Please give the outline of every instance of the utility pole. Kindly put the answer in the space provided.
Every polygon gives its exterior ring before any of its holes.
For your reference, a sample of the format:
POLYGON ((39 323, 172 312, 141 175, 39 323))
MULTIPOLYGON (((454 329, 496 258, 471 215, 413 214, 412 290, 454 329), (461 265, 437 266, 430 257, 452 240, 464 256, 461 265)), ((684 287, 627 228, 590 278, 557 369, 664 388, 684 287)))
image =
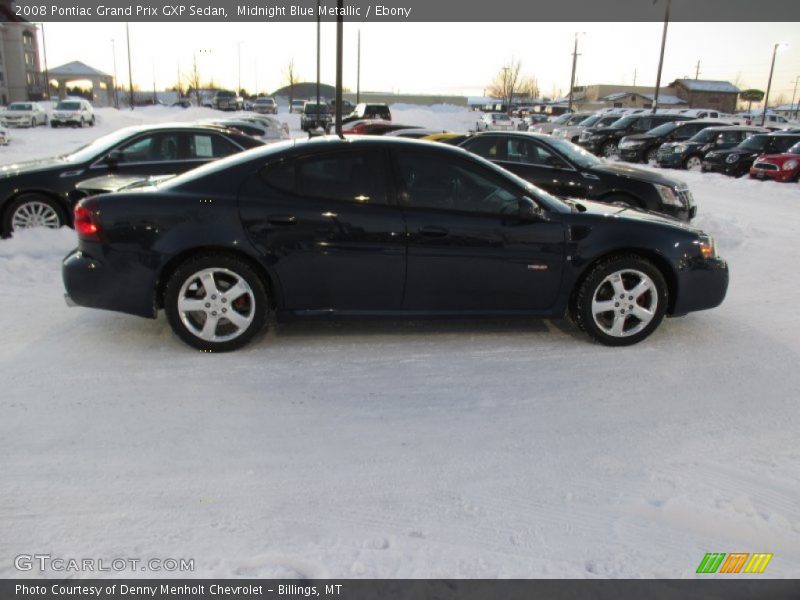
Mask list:
POLYGON ((119 109, 118 81, 117 74, 116 52, 115 49, 115 39, 111 39, 112 49, 112 56, 114 72, 114 100, 115 108, 119 109))
MULTIPOLYGON (((320 53, 321 39, 321 25, 320 4, 319 0, 317 0, 317 25, 316 29, 317 37, 316 73, 316 126, 317 128, 321 127, 320 118, 320 67, 321 57, 320 53)), ((309 137, 311 136, 311 132, 309 129, 309 137)))
POLYGON ((130 110, 134 110, 134 91, 132 77, 132 69, 131 56, 130 45, 129 24, 130 23, 126 22, 126 36, 127 44, 128 66, 129 74, 130 110))
POLYGON ((42 40, 43 52, 44 66, 45 88, 46 100, 50 101, 49 75, 47 62, 46 43, 44 25, 44 23, 41 23, 42 40))
POLYGON ((657 73, 657 78, 652 111, 653 115, 657 112, 663 62, 669 19, 671 4, 671 0, 667 0, 667 5, 666 5, 664 22, 659 62, 657 73))
POLYGON ((241 83, 241 46, 243 42, 240 39, 237 43, 237 51, 238 85, 236 95, 238 97, 242 90, 241 83))
POLYGON ((577 58, 578 55, 577 50, 578 31, 575 35, 573 57, 570 88, 569 91, 568 112, 572 112, 573 106, 573 98, 575 78, 577 58))
POLYGON ((700 66, 700 60, 698 60, 696 65, 696 69, 695 80, 698 80, 699 78, 700 66))
POLYGON ((771 65, 767 88, 764 100, 764 105, 763 109, 761 122, 761 126, 764 126, 766 119, 766 115, 768 108, 769 95, 770 93, 775 61, 778 48, 784 44, 781 43, 775 43, 773 49, 771 65))
POLYGON ((153 59, 152 64, 153 87, 153 106, 157 106, 156 78, 155 73, 155 59, 153 59))
POLYGON ((637 69, 634 69, 633 80, 633 87, 637 86, 636 85, 637 73, 637 69))
POLYGON ((793 113, 791 108, 794 104, 795 98, 797 94, 798 84, 800 81, 800 76, 797 76, 794 85, 794 89, 792 98, 792 102, 790 104, 790 115, 794 115, 795 120, 798 115, 798 109, 800 109, 800 98, 798 98, 798 102, 795 108, 793 113))
POLYGON ((336 105, 335 110, 335 131, 338 136, 343 139, 342 128, 342 85, 343 51, 343 15, 344 11, 343 4, 343 0, 337 0, 337 17, 336 40, 336 84, 335 101, 336 105))
POLYGON ((360 103, 360 73, 361 51, 361 31, 359 28, 358 32, 357 43, 357 81, 356 104, 360 103))

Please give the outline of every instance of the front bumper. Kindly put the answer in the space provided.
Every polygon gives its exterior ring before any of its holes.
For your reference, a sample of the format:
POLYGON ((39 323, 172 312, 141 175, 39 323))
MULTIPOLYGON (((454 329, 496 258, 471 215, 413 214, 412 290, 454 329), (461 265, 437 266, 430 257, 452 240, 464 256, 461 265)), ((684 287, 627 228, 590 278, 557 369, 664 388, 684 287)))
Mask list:
POLYGON ((642 152, 643 146, 637 147, 619 148, 619 157, 623 160, 630 162, 642 162, 643 160, 642 152))
POLYGON ((660 167, 669 168, 682 168, 684 158, 686 157, 682 154, 671 152, 670 153, 662 155, 661 154, 657 155, 657 162, 660 167))
POLYGON ((723 301, 726 295, 729 283, 729 268, 727 262, 721 258, 703 259, 698 257, 685 260, 678 274, 678 287, 672 314, 681 315, 695 311, 709 309, 719 306, 723 301))
POLYGON ((730 164, 726 162, 710 161, 704 159, 702 163, 702 169, 703 171, 720 173, 731 176, 738 176, 748 172, 749 166, 744 166, 739 163, 730 164))
POLYGON ((767 179, 779 182, 791 182, 797 174, 797 171, 791 170, 771 170, 759 169, 751 167, 749 174, 751 178, 762 180, 767 180, 767 179))

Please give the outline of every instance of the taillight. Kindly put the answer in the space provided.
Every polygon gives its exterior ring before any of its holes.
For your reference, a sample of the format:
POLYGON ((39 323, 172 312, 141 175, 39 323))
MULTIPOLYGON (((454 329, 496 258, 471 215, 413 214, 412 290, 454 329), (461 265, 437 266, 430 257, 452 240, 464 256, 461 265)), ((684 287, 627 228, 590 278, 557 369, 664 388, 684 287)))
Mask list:
POLYGON ((99 216, 99 210, 97 200, 93 198, 88 198, 79 202, 74 209, 74 226, 79 238, 84 241, 97 242, 102 240, 102 229, 99 216))

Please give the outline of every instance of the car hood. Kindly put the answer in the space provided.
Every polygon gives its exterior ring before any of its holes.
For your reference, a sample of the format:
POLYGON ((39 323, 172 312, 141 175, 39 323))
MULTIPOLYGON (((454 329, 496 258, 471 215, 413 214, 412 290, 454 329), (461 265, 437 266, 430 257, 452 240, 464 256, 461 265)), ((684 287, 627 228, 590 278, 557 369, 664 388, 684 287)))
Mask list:
POLYGON ((90 191, 94 193, 116 192, 124 189, 141 188, 145 188, 152 187, 165 180, 171 179, 174 175, 143 176, 131 175, 125 176, 117 175, 104 175, 106 176, 95 177, 78 183, 75 188, 84 191, 90 191))
POLYGON ((580 220, 581 216, 596 217, 603 217, 611 219, 619 219, 629 222, 646 223, 671 227, 685 231, 700 234, 701 230, 673 217, 659 214, 636 208, 626 207, 621 207, 604 203, 580 199, 576 199, 570 202, 575 205, 578 212, 573 214, 580 220))
POLYGON ((732 154, 736 154, 746 156, 756 156, 762 153, 761 152, 752 150, 745 149, 741 149, 737 147, 724 149, 713 150, 714 154, 722 156, 726 156, 732 154))
POLYGON ((800 161, 800 155, 796 154, 784 153, 779 154, 770 154, 764 155, 759 157, 759 160, 765 162, 770 162, 781 165, 785 162, 791 160, 795 160, 800 161))
POLYGON ((594 134, 617 134, 624 135, 627 130, 625 129, 617 128, 606 126, 603 127, 593 128, 589 130, 594 134))
POLYGON ((657 139, 656 136, 645 134, 633 134, 625 137, 624 140, 627 141, 648 141, 652 140, 657 139))
MULTIPOLYGON (((26 161, 0 166, 0 178, 4 178, 14 176, 30 173, 45 171, 53 169, 63 168, 69 164, 62 159, 56 158, 45 159, 26 161)), ((81 167, 76 164, 76 169, 81 167)))
POLYGON ((607 163, 592 167, 591 172, 597 173, 624 177, 644 182, 669 186, 674 187, 684 184, 679 180, 667 177, 659 173, 626 165, 619 163, 607 163))

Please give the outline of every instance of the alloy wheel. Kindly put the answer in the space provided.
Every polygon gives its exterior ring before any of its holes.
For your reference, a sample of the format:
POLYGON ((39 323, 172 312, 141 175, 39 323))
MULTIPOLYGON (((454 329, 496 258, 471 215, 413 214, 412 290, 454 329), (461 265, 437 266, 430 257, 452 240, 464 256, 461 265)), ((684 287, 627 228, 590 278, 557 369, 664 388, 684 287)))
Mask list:
POLYGON ((11 219, 11 229, 14 230, 41 227, 56 229, 62 225, 61 220, 56 210, 47 203, 39 201, 30 201, 22 204, 13 212, 11 219))
POLYGON ((693 156, 688 158, 686 162, 686 166, 687 170, 696 171, 700 171, 702 167, 702 161, 698 156, 693 156))
POLYGON ((612 273, 603 279, 594 291, 591 304, 591 313, 597 327, 607 335, 618 338, 629 337, 642 331, 655 317, 658 305, 658 293, 656 285, 650 277, 641 271, 633 269, 624 269, 612 273))
POLYGON ((208 342, 227 342, 235 339, 244 333, 250 326, 256 314, 256 304, 253 290, 247 282, 233 271, 222 268, 209 268, 198 271, 186 279, 178 294, 177 306, 180 319, 187 330, 197 337, 208 342))

